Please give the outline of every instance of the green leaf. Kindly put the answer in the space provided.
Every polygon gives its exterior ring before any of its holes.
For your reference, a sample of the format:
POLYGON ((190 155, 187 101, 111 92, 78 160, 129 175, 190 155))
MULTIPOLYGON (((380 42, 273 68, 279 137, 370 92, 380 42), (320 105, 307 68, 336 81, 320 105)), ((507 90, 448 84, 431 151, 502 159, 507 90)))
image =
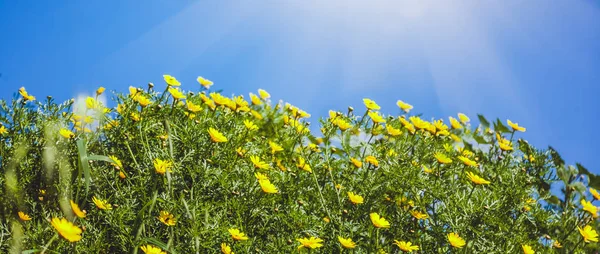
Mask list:
POLYGON ((490 144, 491 142, 485 140, 485 138, 481 136, 477 135, 473 135, 474 140, 480 144, 490 144))
POLYGON ((487 128, 488 126, 489 128, 490 124, 489 122, 483 115, 479 114, 477 116, 480 122, 480 124, 487 128))
POLYGON ((565 164, 565 162, 560 155, 553 147, 549 146, 548 148, 550 152, 551 157, 553 161, 556 166, 561 166, 565 164))
POLYGON ((83 139, 79 139, 78 141, 77 139, 77 146, 79 158, 80 165, 83 170, 84 177, 86 190, 85 194, 87 197, 87 195, 91 181, 91 173, 87 152, 84 141, 83 139))
POLYGON ((106 156, 102 155, 88 155, 88 160, 95 161, 103 161, 111 163, 117 163, 114 161, 110 158, 106 156))
POLYGON ((556 205, 560 205, 561 201, 560 200, 557 196, 553 195, 552 196, 546 199, 546 201, 552 204, 556 205))
POLYGON ((578 182, 578 181, 573 183, 569 186, 573 188, 580 193, 584 193, 586 191, 586 187, 582 182, 578 182))
POLYGON ((504 133, 509 133, 512 131, 499 120, 501 119, 496 119, 496 122, 494 124, 494 129, 499 132, 504 133))

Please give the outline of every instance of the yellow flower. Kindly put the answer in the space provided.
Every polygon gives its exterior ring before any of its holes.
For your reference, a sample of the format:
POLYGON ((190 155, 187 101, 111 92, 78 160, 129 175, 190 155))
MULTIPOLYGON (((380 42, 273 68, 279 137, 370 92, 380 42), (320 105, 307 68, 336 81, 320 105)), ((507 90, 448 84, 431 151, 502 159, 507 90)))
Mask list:
POLYGON ((252 93, 248 94, 250 95, 251 101, 253 105, 261 105, 262 103, 262 102, 258 96, 252 93))
POLYGON ((140 121, 141 119, 140 115, 138 113, 134 112, 133 111, 130 115, 131 119, 136 122, 140 121))
POLYGON ((458 120, 452 117, 449 117, 450 123, 452 128, 455 129, 462 129, 462 126, 458 120))
POLYGON ((386 125, 386 128, 388 135, 393 136, 398 136, 402 134, 401 130, 397 129, 390 125, 386 125))
POLYGON ((118 169, 124 168, 123 167, 122 163, 116 156, 110 155, 109 157, 113 162, 110 164, 118 169))
POLYGON ((433 171, 433 169, 431 169, 424 165, 422 165, 423 171, 426 173, 432 173, 433 171))
POLYGON ((253 116, 255 118, 259 120, 262 120, 263 118, 262 114, 254 110, 251 110, 250 112, 253 116))
POLYGON ((552 245, 553 248, 555 248, 559 249, 563 247, 561 243, 557 240, 554 240, 553 244, 552 245))
POLYGON ((462 139, 458 136, 454 134, 451 134, 450 136, 452 140, 454 140, 456 142, 460 142, 461 140, 462 139))
POLYGON ((172 162, 167 160, 162 160, 158 158, 156 158, 153 162, 153 164, 155 168, 156 173, 163 175, 168 171, 169 172, 171 172, 172 164, 172 162))
POLYGON ((81 210, 77 204, 72 200, 70 200, 70 203, 72 210, 77 217, 81 218, 85 218, 86 216, 86 212, 81 210))
POLYGON ((265 180, 269 180, 267 176, 259 172, 255 173, 255 176, 258 181, 265 180))
POLYGON ((370 213, 370 218, 374 226, 378 228, 388 228, 390 227, 390 223, 378 214, 376 213, 370 213))
POLYGON ((512 151, 513 149, 512 143, 509 140, 505 139, 501 138, 503 139, 499 139, 498 142, 500 149, 504 151, 512 151))
POLYGON ((434 154, 434 156, 439 163, 443 164, 447 164, 452 163, 452 161, 449 157, 442 153, 438 152, 434 154))
POLYGON ((70 242, 76 242, 80 240, 81 240, 82 235, 81 237, 82 230, 78 227, 64 218, 60 219, 55 217, 51 221, 52 226, 57 230, 60 235, 70 242))
POLYGON ((531 246, 527 245, 522 245, 522 249, 524 254, 535 254, 535 252, 531 246))
POLYGON ((405 252, 411 252, 419 250, 419 246, 415 245, 412 245, 412 243, 403 241, 394 240, 394 244, 398 246, 400 249, 401 250, 405 252))
POLYGON ((312 172, 312 168, 310 166, 303 157, 299 157, 296 165, 297 167, 309 172, 312 172))
POLYGON ((598 234, 590 225, 586 225, 583 229, 578 226, 578 229, 583 238, 586 243, 593 242, 598 242, 598 234))
POLYGON ((213 85, 213 82, 200 76, 197 77, 197 82, 205 88, 208 89, 213 85))
POLYGON ((462 113, 458 113, 458 117, 461 123, 465 124, 469 122, 470 120, 470 118, 464 114, 462 113))
POLYGON ((348 122, 341 118, 335 118, 335 121, 334 119, 333 124, 337 126, 341 131, 344 131, 352 127, 352 125, 348 122))
POLYGON ((398 107, 406 113, 408 113, 412 108, 413 110, 413 106, 400 100, 398 100, 396 104, 397 104, 398 107))
POLYGON ((19 218, 23 221, 27 221, 31 220, 31 217, 27 214, 23 212, 19 211, 18 214, 19 218))
POLYGON ((234 240, 248 240, 248 238, 244 233, 239 231, 238 229, 232 229, 234 228, 228 230, 228 231, 231 235, 234 240))
POLYGON ((365 162, 369 163, 375 166, 376 167, 380 166, 379 165, 378 160, 373 156, 370 155, 365 158, 365 162))
POLYGON ((97 108, 99 104, 96 100, 95 98, 91 97, 88 96, 85 101, 86 105, 87 108, 89 109, 93 109, 97 108))
POLYGON ((150 245, 145 245, 140 247, 142 251, 146 254, 168 254, 165 252, 161 249, 157 247, 150 245))
POLYGON ((187 98, 186 97, 179 89, 171 87, 168 88, 169 93, 173 96, 173 98, 177 100, 183 99, 187 98))
POLYGON ((34 101, 36 98, 33 96, 28 94, 25 88, 23 87, 22 86, 19 90, 20 95, 22 96, 25 101, 34 101))
POLYGON ((62 127, 59 131, 59 134, 65 138, 71 138, 75 137, 75 134, 71 131, 67 129, 63 128, 62 127))
POLYGON ((194 113, 198 112, 202 109, 200 105, 195 104, 192 102, 188 100, 186 103, 187 109, 189 111, 194 113))
POLYGON ((259 96, 264 100, 265 100, 271 97, 270 94, 266 91, 262 89, 258 89, 259 96))
POLYGON ((148 106, 151 102, 150 99, 149 99, 140 93, 134 96, 133 100, 139 103, 140 105, 140 106, 144 107, 148 106))
POLYGON ((281 151, 285 150, 282 148, 284 147, 282 147, 278 144, 274 142, 270 141, 269 140, 269 145, 271 149, 271 152, 274 153, 281 151))
POLYGON ((228 140, 222 133, 215 129, 211 127, 210 127, 208 131, 212 141, 215 142, 219 143, 220 142, 227 142, 228 140))
POLYGON ((379 110, 380 108, 380 106, 375 102, 374 101, 367 98, 364 98, 363 101, 364 105, 370 110, 379 110))
POLYGON ((416 210, 412 210, 411 212, 410 210, 410 214, 416 219, 419 220, 423 219, 427 219, 428 217, 429 216, 425 213, 422 213, 416 210))
POLYGON ((465 243, 466 244, 464 239, 460 237, 457 233, 449 233, 447 236, 448 241, 453 247, 460 248, 464 247, 465 243))
POLYGON ((387 121, 377 112, 373 111, 369 111, 368 113, 369 117, 374 121, 372 122, 379 123, 384 123, 387 121))
POLYGON ((173 215, 166 211, 160 211, 160 214, 158 218, 159 221, 168 226, 173 226, 176 224, 176 220, 173 215))
POLYGON ((429 128, 430 124, 430 123, 421 119, 420 117, 416 116, 411 116, 409 119, 414 127, 420 130, 421 129, 425 129, 429 128))
POLYGON ((599 217, 598 216, 598 207, 595 206, 590 202, 584 199, 582 199, 581 202, 581 204, 583 208, 583 210, 588 212, 595 218, 599 217))
POLYGON ((347 192, 349 199, 353 204, 363 204, 364 200, 364 198, 362 196, 355 194, 352 192, 347 192))
POLYGON ((350 158, 350 160, 353 165, 358 168, 362 167, 362 163, 361 161, 354 158, 350 158))
POLYGON ((344 238, 340 236, 338 236, 338 240, 342 246, 343 247, 347 249, 352 249, 356 247, 356 243, 350 238, 344 238))
POLYGON ((309 238, 303 238, 297 239, 301 244, 302 245, 298 246, 298 249, 307 248, 314 249, 319 248, 323 246, 322 241, 323 243, 323 240, 319 238, 311 237, 309 238))
POLYGON ((8 132, 6 128, 2 125, 0 123, 0 135, 2 135, 8 132))
POLYGON ((210 96, 214 102, 218 105, 226 105, 229 103, 230 99, 224 96, 219 93, 213 92, 214 93, 210 93, 210 96))
POLYGON ((480 177, 476 175, 471 172, 467 172, 467 175, 470 180, 475 184, 479 185, 486 184, 490 184, 490 181, 485 180, 485 179, 480 177))
POLYGON ((96 96, 98 96, 104 93, 105 89, 105 88, 101 86, 102 87, 99 87, 96 91, 96 96))
POLYGON ((259 185, 260 185, 262 190, 266 193, 273 194, 278 193, 278 190, 275 185, 274 185, 267 179, 263 180, 259 180, 259 185))
POLYGON ((169 86, 180 86, 181 84, 176 78, 170 75, 165 75, 167 74, 163 75, 164 80, 168 85, 169 86))
POLYGON ((235 254, 232 251, 231 247, 226 244, 227 243, 222 243, 220 247, 221 247, 221 252, 224 254, 235 254))
POLYGON ((259 128, 258 126, 251 121, 246 119, 243 123, 244 123, 245 127, 250 131, 258 130, 259 128))
POLYGON ((250 159, 253 164, 255 168, 264 169, 269 169, 270 165, 271 164, 261 161, 261 160, 259 156, 252 155, 251 157, 250 155, 250 159))
POLYGON ((462 161, 465 165, 473 167, 477 167, 478 165, 478 163, 466 157, 462 156, 458 156, 457 158, 462 161))
POLYGON ((106 210, 112 210, 112 205, 107 202, 109 201, 105 200, 99 199, 94 196, 92 199, 92 200, 99 209, 106 210))
POLYGON ((125 179, 126 177, 125 173, 121 170, 119 170, 119 174, 118 174, 121 179, 125 179))
POLYGON ((597 190, 593 188, 589 188, 590 193, 591 193, 594 198, 594 199, 599 200, 600 200, 600 194, 597 190))
POLYGON ((516 131, 525 132, 526 130, 526 128, 518 125, 517 123, 513 123, 511 120, 507 120, 508 125, 514 130, 512 131, 516 131))

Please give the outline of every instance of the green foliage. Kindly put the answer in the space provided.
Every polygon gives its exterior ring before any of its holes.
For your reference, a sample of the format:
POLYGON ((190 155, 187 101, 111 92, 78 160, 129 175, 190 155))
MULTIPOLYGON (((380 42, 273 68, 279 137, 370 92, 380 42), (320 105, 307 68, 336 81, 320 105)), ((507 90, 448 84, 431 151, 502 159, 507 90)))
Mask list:
POLYGON ((337 237, 350 238, 356 243, 355 253, 402 252, 394 240, 410 242, 425 253, 519 253, 526 244, 540 253, 590 253, 600 247, 596 242, 585 243, 577 228, 589 225, 598 230, 598 219, 582 209, 580 199, 593 200, 586 186, 600 188, 600 179, 581 165, 567 166, 555 149, 539 150, 518 138, 518 133, 498 120, 490 121, 478 114, 480 125, 475 129, 465 120, 455 129, 433 120, 417 128, 418 115, 385 116, 379 124, 366 114, 331 112, 330 117, 318 120, 319 126, 309 125, 307 113, 289 104, 272 104, 263 90, 248 103, 241 97, 228 98, 205 90, 187 93, 185 99, 174 99, 175 91, 158 92, 151 86, 146 89, 131 88, 129 94, 114 93, 112 100, 119 106, 107 108, 91 97, 76 106, 74 100, 58 104, 50 98, 43 102, 29 99, 23 94, 8 103, 0 99, 0 148, 0 252, 29 253, 138 253, 142 246, 153 245, 169 253, 217 253, 225 242, 235 253, 290 253, 298 250, 300 238, 319 237, 323 245, 313 251, 324 253, 345 252, 337 237), (51 218, 66 218, 83 231, 81 239, 71 244, 50 223, 51 218), (278 193, 266 193, 255 173, 266 175, 278 193), (376 212, 391 224, 389 228, 376 228, 369 217, 376 212), (453 247, 448 240, 449 233, 456 233, 467 242, 463 248, 453 247), (162 210, 174 215, 176 222, 172 227, 159 220, 162 210), (238 229, 248 236, 248 240, 233 240, 228 229, 238 229), (113 209, 103 211, 92 201, 93 197, 107 201, 113 209), (70 204, 70 199, 88 214, 80 219, 70 204), (214 128, 228 139, 225 143, 211 135, 208 128, 214 128), (363 202, 355 205, 348 197, 348 192, 363 196, 363 202), (479 184, 467 176, 467 171, 491 183, 479 184), (268 164, 268 169, 261 169, 251 159, 251 155, 268 164), (445 154, 452 162, 442 164, 435 154, 445 154), (157 159, 166 161, 165 172, 156 169, 157 159), (32 220, 24 221, 17 212, 27 213, 32 220), (562 189, 562 194, 552 190, 553 184, 562 189), (247 122, 253 122, 258 128, 252 131, 247 122), (273 144, 281 146, 283 151, 275 151, 273 144), (499 147, 502 142, 514 150, 499 147), (563 248, 552 247, 558 240, 563 248))

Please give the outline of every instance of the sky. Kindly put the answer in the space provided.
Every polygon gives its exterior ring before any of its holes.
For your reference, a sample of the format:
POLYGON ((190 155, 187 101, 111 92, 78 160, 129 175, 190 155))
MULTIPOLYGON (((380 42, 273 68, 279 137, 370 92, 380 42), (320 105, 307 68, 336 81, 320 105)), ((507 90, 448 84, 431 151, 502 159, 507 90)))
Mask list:
POLYGON ((580 162, 593 172, 600 174, 600 138, 595 128, 600 124, 600 21, 600 2, 592 0, 527 0, 488 1, 468 0, 442 1, 376 0, 372 1, 336 0, 251 0, 201 1, 181 0, 81 1, 21 1, 0 1, 0 99, 10 99, 21 85, 40 99, 49 94, 61 101, 86 93, 92 94, 99 85, 111 90, 125 91, 129 85, 144 87, 148 82, 163 85, 162 74, 169 74, 178 78, 186 89, 200 89, 195 78, 201 75, 215 82, 215 88, 226 94, 247 94, 261 88, 270 92, 273 99, 286 101, 311 113, 313 122, 330 109, 345 111, 348 105, 363 110, 362 98, 371 98, 381 105, 383 113, 398 114, 399 110, 395 104, 399 99, 412 104, 426 118, 446 118, 462 112, 476 119, 476 114, 483 114, 489 119, 510 119, 528 128, 521 136, 540 149, 552 145, 570 163, 580 162))

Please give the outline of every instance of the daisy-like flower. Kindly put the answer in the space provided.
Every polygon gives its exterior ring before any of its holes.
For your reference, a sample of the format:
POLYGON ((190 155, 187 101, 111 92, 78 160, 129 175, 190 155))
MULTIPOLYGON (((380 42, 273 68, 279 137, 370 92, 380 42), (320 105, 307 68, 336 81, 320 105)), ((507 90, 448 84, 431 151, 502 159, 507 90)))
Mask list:
POLYGON ((104 87, 100 86, 96 91, 96 96, 99 96, 104 93, 105 89, 104 87))
POLYGON ((259 172, 258 172, 254 174, 257 180, 259 181, 264 180, 268 180, 268 176, 265 175, 259 172))
POLYGON ((202 109, 200 105, 194 103, 188 100, 186 103, 187 110, 193 113, 197 113, 198 112, 202 109))
POLYGON ((460 237, 457 233, 449 233, 447 236, 448 242, 454 247, 459 248, 463 248, 466 243, 464 239, 460 237))
POLYGON ((370 213, 370 218, 374 226, 378 228, 388 228, 390 227, 390 223, 384 218, 382 217, 377 213, 370 213))
POLYGON ((0 135, 2 135, 8 132, 6 128, 1 124, 0 125, 0 135))
POLYGON ((252 104, 255 105, 261 105, 263 103, 261 99, 256 95, 252 93, 249 94, 252 104))
POLYGON ((304 170, 308 172, 312 172, 312 168, 310 166, 303 157, 299 157, 296 166, 299 168, 304 170))
POLYGON ((452 128, 455 129, 462 129, 462 126, 458 120, 453 117, 449 117, 449 120, 452 128))
POLYGON ((266 100, 272 96, 268 93, 268 92, 263 89, 258 89, 259 96, 264 100, 266 100))
POLYGON ((153 163, 156 173, 163 175, 168 171, 169 172, 171 172, 172 164, 173 163, 167 160, 162 160, 158 158, 156 158, 153 163))
POLYGON ((82 230, 78 227, 64 218, 60 219, 55 217, 51 221, 52 226, 57 230, 60 235, 68 241, 71 242, 76 242, 80 240, 81 240, 82 236, 81 237, 82 230))
POLYGON ((165 252, 161 249, 157 247, 150 245, 145 245, 140 247, 142 251, 146 254, 168 254, 165 252))
POLYGON ((30 221, 31 219, 31 217, 27 214, 21 211, 19 211, 18 214, 19 218, 23 221, 30 221))
POLYGON ((168 85, 169 86, 180 86, 181 84, 176 78, 170 75, 164 74, 166 75, 163 75, 164 80, 168 85))
POLYGON ((224 254, 235 254, 232 251, 231 247, 225 243, 223 243, 219 246, 221 247, 221 252, 224 254))
POLYGON ((477 162, 470 159, 466 157, 462 156, 458 156, 457 158, 465 164, 465 165, 473 167, 477 167, 478 165, 478 163, 477 162))
POLYGON ((354 158, 350 158, 350 162, 356 167, 358 168, 362 167, 362 163, 361 161, 354 158))
POLYGON ((133 98, 133 100, 137 102, 141 107, 145 107, 149 105, 151 103, 150 99, 146 97, 140 93, 137 93, 133 98))
POLYGON ((113 162, 112 161, 111 165, 118 169, 124 168, 123 167, 122 162, 115 156, 114 155, 110 155, 109 157, 113 162))
POLYGON ((397 104, 398 107, 406 113, 408 113, 412 108, 413 110, 413 106, 400 100, 398 100, 396 104, 397 104))
POLYGON ((363 101, 364 105, 370 110, 379 110, 380 108, 380 107, 377 103, 370 99, 366 98, 364 98, 363 101))
POLYGON ((243 121, 244 124, 246 128, 250 131, 254 131, 259 129, 259 127, 251 121, 246 119, 246 120, 243 121))
POLYGON ((253 164, 255 168, 264 169, 269 169, 270 165, 270 164, 261 160, 259 156, 252 155, 251 157, 250 155, 250 159, 253 164))
POLYGON ((403 252, 407 252, 412 253, 410 252, 416 251, 420 249, 418 245, 412 245, 412 243, 410 242, 394 240, 394 244, 400 248, 403 252))
POLYGON ((179 100, 186 99, 186 96, 178 89, 173 87, 169 87, 168 89, 169 93, 173 96, 174 99, 179 100))
POLYGON ((471 172, 467 172, 467 176, 474 184, 481 185, 486 185, 491 183, 491 182, 486 180, 483 178, 478 176, 471 172))
POLYGON ((342 246, 343 247, 347 249, 354 249, 356 247, 356 243, 350 238, 344 238, 340 236, 338 236, 338 240, 342 246))
POLYGON ((470 120, 470 118, 464 114, 462 113, 458 113, 458 117, 461 123, 465 124, 469 122, 470 120))
POLYGON ((62 137, 67 138, 71 138, 75 137, 75 134, 71 131, 67 129, 63 128, 62 127, 59 131, 59 133, 62 137))
POLYGON ((222 133, 215 129, 211 127, 210 127, 208 131, 209 134, 212 141, 218 143, 223 142, 227 142, 228 140, 222 133))
POLYGON ((200 76, 197 77, 197 82, 205 88, 208 89, 213 85, 213 82, 200 76))
POLYGON ((244 233, 237 229, 232 228, 227 231, 231 234, 231 237, 235 240, 241 241, 243 240, 247 240, 249 239, 244 233))
POLYGON ((86 212, 81 210, 78 205, 72 200, 70 200, 70 204, 73 212, 77 217, 81 218, 85 218, 86 216, 86 212))
POLYGON ((594 199, 599 200, 600 200, 600 194, 597 190, 593 188, 589 188, 590 193, 591 193, 594 198, 594 199))
POLYGON ((374 111, 369 111, 368 113, 369 117, 373 120, 373 122, 381 124, 381 123, 385 123, 386 121, 378 112, 374 111))
POLYGON ((160 211, 160 214, 158 218, 159 221, 168 226, 174 226, 176 223, 176 218, 174 218, 174 215, 166 211, 160 211))
POLYGON ((352 192, 347 192, 348 197, 350 201, 354 204, 363 204, 364 200, 365 199, 361 196, 352 192))
POLYGON ((274 142, 270 141, 268 142, 271 149, 271 151, 273 154, 277 152, 283 151, 284 150, 283 147, 282 147, 278 144, 274 142))
POLYGON ((415 128, 420 130, 423 129, 427 129, 430 125, 430 123, 421 119, 420 117, 416 116, 411 116, 409 119, 412 124, 415 128))
POLYGON ((557 240, 554 240, 552 246, 554 248, 559 249, 563 247, 561 243, 557 240))
POLYGON ((352 128, 352 125, 348 122, 345 120, 341 118, 336 118, 333 120, 333 124, 338 127, 341 131, 344 131, 348 129, 352 128))
POLYGON ((444 164, 448 164, 452 163, 452 161, 449 157, 442 153, 438 152, 437 151, 434 155, 434 156, 439 163, 444 164))
POLYGON ((586 225, 583 229, 578 226, 578 229, 583 238, 586 243, 594 242, 598 242, 598 234, 590 225, 586 225))
POLYGON ((588 212, 595 218, 599 217, 598 216, 598 207, 595 206, 590 202, 584 199, 582 199, 581 202, 581 204, 583 208, 583 210, 588 212))
POLYGON ((386 128, 388 135, 393 136, 398 136, 402 134, 401 130, 399 129, 397 129, 390 125, 386 125, 386 128))
POLYGON ((99 199, 94 196, 92 199, 92 200, 97 207, 102 210, 112 210, 112 205, 107 202, 109 201, 105 200, 99 199))
POLYGON ((379 165, 378 160, 377 161, 376 157, 370 155, 365 158, 365 162, 369 163, 375 166, 376 167, 380 166, 379 165))
POLYGON ((262 190, 266 193, 273 194, 278 193, 278 190, 275 185, 274 185, 267 179, 263 180, 259 180, 259 185, 260 185, 262 190))
POLYGON ((526 131, 526 128, 518 125, 518 123, 514 123, 510 120, 507 120, 508 125, 512 128, 513 131, 517 131, 524 132, 526 131))
POLYGON ((35 96, 33 96, 29 94, 28 93, 24 87, 21 87, 19 90, 19 94, 23 97, 24 101, 34 101, 36 99, 35 96))
POLYGON ((418 220, 427 219, 428 217, 429 216, 425 213, 421 213, 421 212, 416 210, 412 210, 411 212, 410 210, 410 213, 414 218, 418 220))
POLYGON ((524 254, 535 254, 535 252, 531 246, 527 245, 522 245, 522 249, 524 254))
POLYGON ((298 249, 306 248, 313 249, 319 248, 323 246, 323 240, 319 238, 311 237, 309 238, 303 238, 297 239, 301 244, 302 245, 298 246, 298 249))

